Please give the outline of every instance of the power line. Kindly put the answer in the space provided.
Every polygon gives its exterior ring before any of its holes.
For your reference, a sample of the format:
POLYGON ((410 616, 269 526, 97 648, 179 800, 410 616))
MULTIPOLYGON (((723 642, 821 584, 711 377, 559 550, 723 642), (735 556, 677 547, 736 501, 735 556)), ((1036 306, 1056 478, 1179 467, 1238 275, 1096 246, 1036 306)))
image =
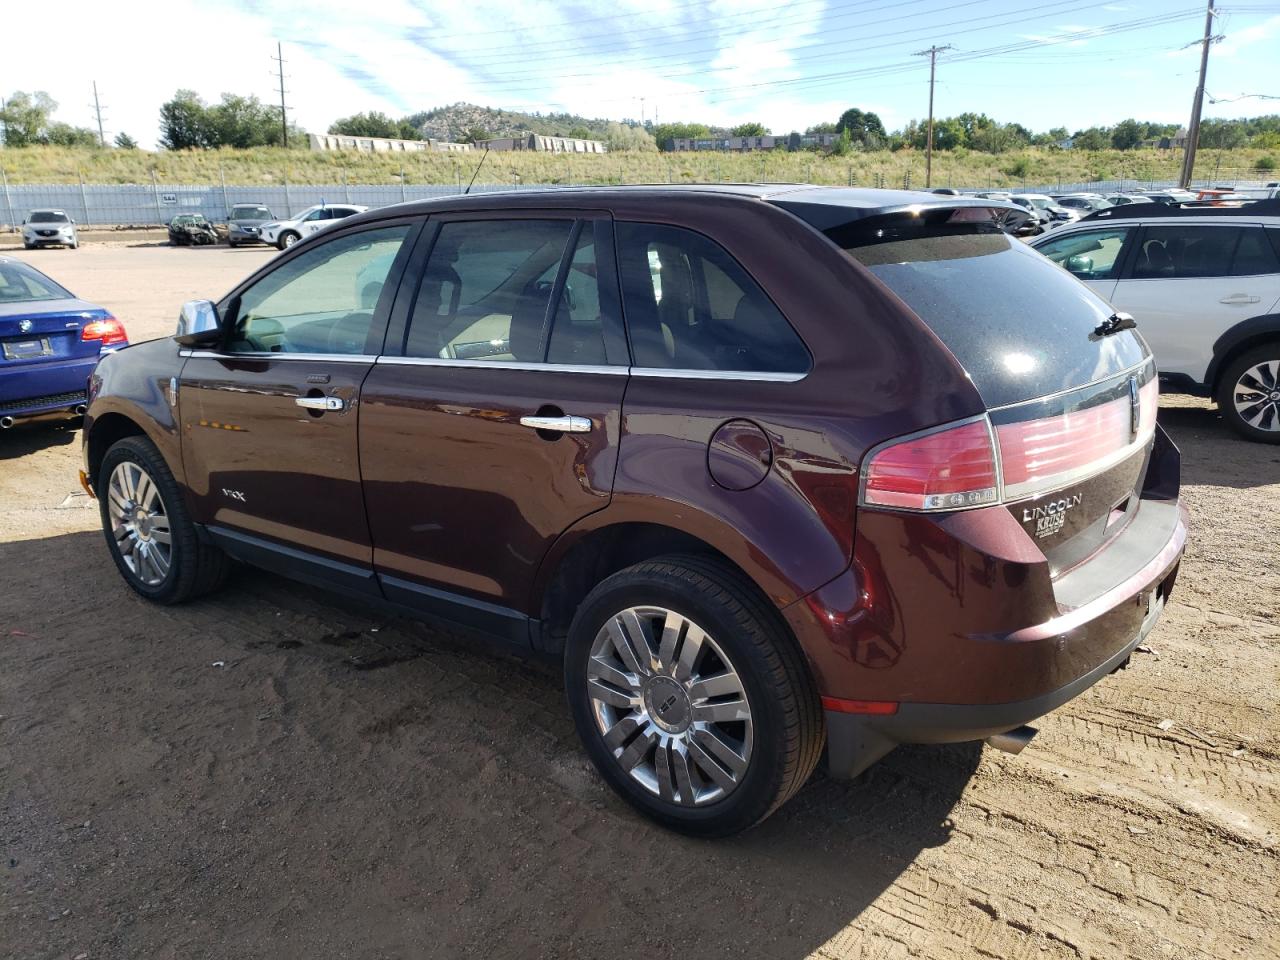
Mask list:
POLYGON ((951 45, 939 46, 935 44, 926 50, 916 52, 914 56, 928 56, 930 60, 930 69, 926 147, 926 189, 931 187, 931 168, 933 143, 934 92, 935 88, 937 55, 941 52, 954 49, 951 45))

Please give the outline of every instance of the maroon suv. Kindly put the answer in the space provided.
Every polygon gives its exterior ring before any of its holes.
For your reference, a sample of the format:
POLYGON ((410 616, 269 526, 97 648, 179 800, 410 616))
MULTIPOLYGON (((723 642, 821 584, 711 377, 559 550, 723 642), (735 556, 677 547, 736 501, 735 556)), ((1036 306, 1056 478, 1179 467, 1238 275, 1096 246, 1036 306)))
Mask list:
POLYGON ((719 835, 751 827, 798 790, 825 752, 832 775, 851 778, 897 745, 985 739, 1015 750, 1034 732, 1025 726, 1121 666, 1156 621, 1173 585, 1185 538, 1177 450, 1158 426, 1155 369, 1142 337, 1083 285, 996 227, 1009 211, 998 201, 887 191, 800 187, 602 188, 458 198, 390 207, 350 218, 283 253, 219 301, 186 304, 174 340, 146 342, 103 358, 92 380, 83 452, 113 558, 131 588, 158 603, 180 602, 221 585, 232 557, 563 661, 568 700, 588 755, 620 795, 660 823, 692 834, 719 835))

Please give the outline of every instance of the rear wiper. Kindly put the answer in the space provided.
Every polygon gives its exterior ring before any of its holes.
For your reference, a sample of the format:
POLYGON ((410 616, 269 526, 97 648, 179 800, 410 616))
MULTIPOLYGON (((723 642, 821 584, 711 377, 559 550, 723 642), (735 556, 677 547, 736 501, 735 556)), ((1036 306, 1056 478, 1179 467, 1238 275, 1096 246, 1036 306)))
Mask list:
POLYGON ((1090 337, 1092 341, 1123 330, 1136 328, 1136 322, 1131 315, 1121 312, 1115 312, 1095 328, 1090 337))

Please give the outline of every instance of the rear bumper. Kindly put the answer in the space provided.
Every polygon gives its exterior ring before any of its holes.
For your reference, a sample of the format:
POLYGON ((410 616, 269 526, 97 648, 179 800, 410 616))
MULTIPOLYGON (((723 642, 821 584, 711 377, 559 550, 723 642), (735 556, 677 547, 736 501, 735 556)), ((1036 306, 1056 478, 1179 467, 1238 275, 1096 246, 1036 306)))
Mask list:
MULTIPOLYGON (((20 365, 0 372, 0 417, 19 419, 64 411, 70 412, 86 403, 87 380, 97 365, 100 355, 90 357, 20 365)), ((126 345, 121 345, 104 348, 103 354, 126 345)))

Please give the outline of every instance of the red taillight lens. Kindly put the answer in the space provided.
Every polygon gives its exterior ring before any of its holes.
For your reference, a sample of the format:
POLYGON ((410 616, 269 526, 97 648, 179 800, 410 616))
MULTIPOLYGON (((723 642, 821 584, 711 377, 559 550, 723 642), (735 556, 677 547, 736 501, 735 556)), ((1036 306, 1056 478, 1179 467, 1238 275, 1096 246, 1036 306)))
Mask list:
POLYGON ((998 502, 998 485, 990 430, 985 420, 966 423, 888 445, 871 456, 866 469, 863 498, 866 504, 918 510, 950 510, 998 502))
POLYGON ((113 317, 89 322, 82 329, 81 341, 99 341, 104 346, 127 342, 127 334, 121 322, 113 317))
POLYGON ((1015 499, 1053 489, 1128 453, 1135 442, 1145 443, 1154 428, 1158 402, 1158 382, 1152 378, 1139 392, 1139 416, 1135 435, 1132 405, 1128 396, 1119 397, 1100 405, 1045 418, 996 426, 1006 499, 1015 499))

